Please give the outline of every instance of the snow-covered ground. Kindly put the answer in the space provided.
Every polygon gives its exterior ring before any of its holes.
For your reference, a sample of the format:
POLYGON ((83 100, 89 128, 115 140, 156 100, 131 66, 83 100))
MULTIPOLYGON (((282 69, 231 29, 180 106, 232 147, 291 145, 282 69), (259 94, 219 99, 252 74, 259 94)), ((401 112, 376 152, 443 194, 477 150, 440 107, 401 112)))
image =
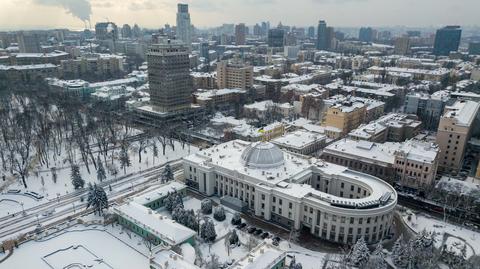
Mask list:
POLYGON ((420 213, 415 214, 407 211, 409 213, 403 213, 402 218, 409 227, 417 233, 425 230, 437 233, 437 238, 436 247, 439 248, 446 244, 449 249, 451 247, 453 251, 458 252, 460 247, 466 243, 467 247, 467 258, 475 254, 480 254, 480 233, 466 228, 449 223, 446 223, 442 220, 420 213))
MULTIPOLYGON (((71 181, 71 169, 66 159, 65 149, 57 160, 52 162, 49 169, 45 166, 36 166, 30 175, 27 179, 28 190, 38 193, 46 197, 38 201, 22 194, 25 190, 20 180, 13 181, 3 189, 8 190, 16 189, 21 190, 20 194, 0 194, 0 217, 22 211, 21 202, 26 209, 46 201, 55 199, 60 195, 65 195, 74 191, 71 181), (56 184, 52 178, 51 167, 57 167, 57 179, 56 184)), ((147 148, 142 154, 142 162, 139 162, 139 156, 133 145, 130 154, 131 166, 126 168, 126 174, 120 167, 120 163, 118 159, 118 151, 115 152, 115 157, 113 161, 118 173, 115 177, 109 169, 112 166, 111 159, 107 159, 108 163, 103 165, 106 166, 107 180, 115 179, 124 175, 141 171, 170 161, 179 159, 197 151, 196 147, 187 144, 183 149, 179 142, 174 143, 175 151, 168 145, 164 156, 162 153, 162 146, 156 141, 159 151, 158 156, 154 158, 152 148, 147 148)), ((90 172, 89 174, 86 167, 80 159, 76 160, 80 167, 80 172, 86 184, 98 182, 95 167, 90 163, 90 172)), ((2 183, 1 184, 8 184, 8 182, 2 183)))
POLYGON ((92 226, 86 227, 82 225, 77 225, 64 231, 56 233, 52 236, 36 241, 32 241, 22 244, 19 248, 14 250, 13 254, 0 265, 0 268, 23 268, 52 269, 48 264, 56 268, 70 268, 69 265, 74 264, 82 265, 74 268, 93 268, 97 269, 110 268, 120 269, 143 268, 149 268, 149 262, 147 254, 148 250, 137 235, 123 231, 120 226, 92 226))

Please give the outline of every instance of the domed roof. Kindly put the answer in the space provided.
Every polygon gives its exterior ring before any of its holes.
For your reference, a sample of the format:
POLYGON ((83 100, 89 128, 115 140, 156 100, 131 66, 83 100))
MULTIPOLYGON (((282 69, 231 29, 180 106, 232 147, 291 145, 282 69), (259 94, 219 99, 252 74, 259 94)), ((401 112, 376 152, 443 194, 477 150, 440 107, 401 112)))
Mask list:
POLYGON ((279 166, 284 163, 284 156, 282 151, 275 145, 271 143, 267 142, 257 142, 249 145, 243 152, 241 157, 244 165, 249 167, 258 168, 274 168, 279 166))

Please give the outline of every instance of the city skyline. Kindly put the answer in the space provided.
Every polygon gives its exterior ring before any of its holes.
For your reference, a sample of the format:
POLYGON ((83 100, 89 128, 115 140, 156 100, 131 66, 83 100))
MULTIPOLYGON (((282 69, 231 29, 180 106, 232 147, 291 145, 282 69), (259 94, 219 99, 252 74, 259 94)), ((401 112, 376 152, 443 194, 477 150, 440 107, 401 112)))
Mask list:
MULTIPOLYGON (((447 0, 434 0, 410 1, 415 5, 415 9, 409 4, 404 1, 358 0, 300 0, 293 3, 285 0, 245 1, 235 0, 226 2, 219 0, 204 0, 196 1, 188 0, 183 2, 190 5, 191 20, 193 25, 200 28, 214 27, 226 23, 244 23, 252 25, 260 21, 268 20, 274 25, 280 22, 287 25, 309 26, 317 24, 320 19, 326 20, 329 25, 340 27, 356 27, 365 26, 382 27, 395 26, 418 27, 435 27, 456 24, 466 26, 478 25, 478 20, 475 13, 480 7, 480 2, 472 0, 464 0, 453 3, 447 0), (376 11, 375 16, 370 16, 376 11)), ((114 21, 120 24, 127 23, 131 24, 136 23, 143 27, 152 28, 160 27, 167 23, 171 25, 175 24, 175 11, 179 2, 174 1, 128 0, 117 2, 106 0, 3 0, 3 7, 0 13, 1 30, 37 29, 60 28, 82 29, 87 25, 86 20, 90 18, 91 26, 97 22, 107 20, 114 21)))

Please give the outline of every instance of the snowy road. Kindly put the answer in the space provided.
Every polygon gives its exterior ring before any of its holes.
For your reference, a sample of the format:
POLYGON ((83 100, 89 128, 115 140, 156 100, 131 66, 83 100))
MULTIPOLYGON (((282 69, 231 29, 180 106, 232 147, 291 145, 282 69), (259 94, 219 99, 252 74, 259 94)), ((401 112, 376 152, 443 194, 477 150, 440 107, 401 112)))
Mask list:
MULTIPOLYGON (((0 218, 0 242, 12 238, 34 231, 39 225, 44 226, 52 224, 63 220, 73 215, 86 212, 86 202, 81 201, 88 189, 83 189, 78 191, 65 195, 51 201, 26 209, 23 214, 21 213, 0 218)), ((109 197, 110 203, 120 198, 142 190, 154 184, 158 184, 158 180, 165 164, 151 168, 125 177, 117 180, 104 182, 99 185, 105 188, 109 197), (109 184, 112 188, 112 192, 108 191, 109 184)), ((174 161, 170 163, 174 172, 178 173, 181 169, 181 161, 174 161)))

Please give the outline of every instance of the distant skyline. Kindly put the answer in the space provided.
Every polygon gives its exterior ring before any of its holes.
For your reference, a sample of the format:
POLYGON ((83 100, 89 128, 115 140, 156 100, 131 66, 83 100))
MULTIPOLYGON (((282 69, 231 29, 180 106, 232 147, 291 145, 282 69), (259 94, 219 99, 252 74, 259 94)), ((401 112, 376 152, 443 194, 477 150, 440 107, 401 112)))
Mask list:
MULTIPOLYGON (((419 27, 438 27, 452 24, 466 26, 479 25, 478 10, 480 10, 480 1, 475 0, 320 0, 188 0, 181 2, 189 4, 192 22, 197 27, 202 28, 218 26, 224 23, 244 23, 251 25, 261 21, 270 21, 273 27, 281 22, 285 25, 307 26, 316 25, 320 19, 326 20, 329 25, 340 27, 351 27, 370 26, 377 27, 396 26, 419 27)), ((158 28, 166 24, 175 25, 176 7, 178 1, 164 0, 0 0, 0 29, 5 30, 59 28, 81 29, 85 27, 85 20, 90 19, 93 28, 96 22, 110 20, 120 26, 125 23, 132 24, 136 23, 143 27, 152 28, 158 28)))

